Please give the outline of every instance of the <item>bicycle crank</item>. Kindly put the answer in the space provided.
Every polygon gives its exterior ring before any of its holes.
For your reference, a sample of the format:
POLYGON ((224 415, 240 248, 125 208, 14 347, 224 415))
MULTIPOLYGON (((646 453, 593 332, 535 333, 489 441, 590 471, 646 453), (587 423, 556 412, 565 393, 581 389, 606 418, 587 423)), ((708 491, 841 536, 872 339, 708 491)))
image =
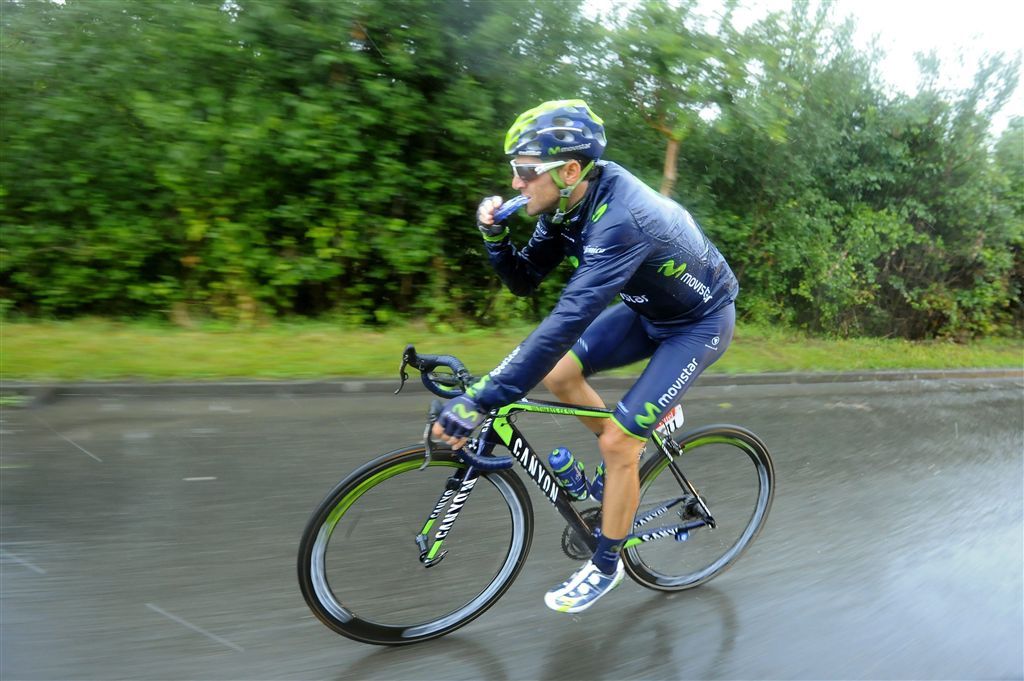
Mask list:
MULTIPOLYGON (((590 558, 593 554, 593 550, 589 548, 584 540, 572 526, 566 524, 561 539, 561 547, 566 556, 575 560, 584 560, 590 558)), ((580 516, 588 526, 595 529, 600 526, 601 518, 601 507, 594 507, 580 512, 580 516)))

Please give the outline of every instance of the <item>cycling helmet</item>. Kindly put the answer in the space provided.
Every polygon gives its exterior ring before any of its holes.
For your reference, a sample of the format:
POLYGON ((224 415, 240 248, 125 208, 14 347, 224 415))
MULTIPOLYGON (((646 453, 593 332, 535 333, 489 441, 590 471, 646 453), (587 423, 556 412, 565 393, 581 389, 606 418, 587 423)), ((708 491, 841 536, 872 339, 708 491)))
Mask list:
POLYGON ((506 134, 504 149, 506 154, 548 157, 564 154, 570 154, 594 161, 599 160, 606 146, 606 141, 602 119, 595 114, 582 99, 548 101, 521 114, 506 134))

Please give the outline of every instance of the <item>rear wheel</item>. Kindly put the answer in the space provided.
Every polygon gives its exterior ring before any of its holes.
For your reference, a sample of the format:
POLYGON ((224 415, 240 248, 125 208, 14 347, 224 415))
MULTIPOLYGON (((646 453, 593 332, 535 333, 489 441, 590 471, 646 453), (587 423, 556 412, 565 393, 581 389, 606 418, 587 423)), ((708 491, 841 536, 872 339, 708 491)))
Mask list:
MULTIPOLYGON (((766 446, 755 434, 738 426, 707 426, 685 434, 676 440, 683 452, 672 461, 695 489, 714 520, 716 528, 705 526, 692 530, 683 542, 671 536, 638 544, 623 551, 624 566, 631 577, 645 587, 665 591, 678 591, 699 586, 721 573, 734 563, 760 533, 772 503, 774 492, 774 467, 766 446)), ((668 526, 702 519, 703 513, 699 503, 680 482, 670 467, 668 459, 659 452, 642 466, 640 474, 641 496, 637 517, 659 508, 674 499, 686 498, 648 525, 668 526)), ((640 527, 636 532, 652 528, 640 527)))
POLYGON ((447 450, 435 451, 429 465, 423 471, 424 451, 422 445, 392 452, 366 464, 336 486, 315 511, 302 536, 298 560, 298 576, 304 599, 317 617, 337 633, 362 642, 384 645, 404 645, 442 636, 463 626, 491 607, 510 586, 524 564, 532 538, 533 516, 529 495, 520 479, 512 471, 481 472, 465 500, 453 489, 442 506, 438 503, 450 477, 463 475, 468 467, 447 450), (449 519, 448 512, 459 512, 430 568, 422 563, 416 538, 435 509, 439 515, 426 532, 431 542, 449 519))

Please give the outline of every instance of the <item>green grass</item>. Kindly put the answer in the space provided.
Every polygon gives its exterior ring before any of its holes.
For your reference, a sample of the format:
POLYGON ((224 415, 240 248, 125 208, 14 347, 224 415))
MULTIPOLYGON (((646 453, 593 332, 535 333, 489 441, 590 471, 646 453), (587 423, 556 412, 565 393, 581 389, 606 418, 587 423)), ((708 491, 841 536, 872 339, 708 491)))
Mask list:
MULTIPOLYGON (((0 377, 6 380, 65 381, 134 379, 149 380, 207 380, 237 378, 278 379, 314 379, 344 377, 395 378, 403 347, 411 341, 421 352, 457 354, 477 375, 491 370, 533 327, 523 325, 500 330, 436 331, 421 325, 408 325, 380 331, 346 328, 324 322, 278 323, 249 330, 210 324, 192 330, 146 322, 121 322, 87 319, 68 322, 4 322, 0 328, 0 377)), ((827 340, 769 328, 740 325, 728 353, 708 371, 732 374, 761 372, 965 368, 1021 368, 1024 364, 1024 339, 990 339, 964 344, 877 339, 827 340)), ((636 374, 641 364, 612 372, 621 375, 636 374)))

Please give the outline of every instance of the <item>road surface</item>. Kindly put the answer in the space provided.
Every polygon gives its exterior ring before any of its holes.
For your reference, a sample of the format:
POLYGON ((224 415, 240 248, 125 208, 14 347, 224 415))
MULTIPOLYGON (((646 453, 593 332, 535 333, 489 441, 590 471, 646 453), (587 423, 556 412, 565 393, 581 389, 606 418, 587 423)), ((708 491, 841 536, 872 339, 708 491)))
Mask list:
MULTIPOLYGON (((444 639, 398 650, 362 645, 333 634, 310 615, 299 593, 294 572, 297 543, 308 515, 335 481, 375 454, 417 439, 428 396, 411 388, 400 396, 366 393, 313 396, 280 394, 257 397, 91 396, 2 412, 1 457, 2 679, 744 679, 1021 678, 1024 674, 1024 607, 1022 527, 1024 512, 1024 387, 1018 378, 804 385, 696 386, 685 403, 688 426, 727 421, 746 425, 767 441, 776 462, 778 493, 764 532, 734 568, 702 588, 665 597, 627 581, 594 609, 577 617, 549 612, 541 595, 576 567, 557 547, 563 523, 538 494, 533 497, 538 522, 528 564, 506 596, 480 619, 444 639)), ((546 416, 520 423, 537 448, 566 444, 588 461, 596 456, 592 439, 570 419, 546 416)))

